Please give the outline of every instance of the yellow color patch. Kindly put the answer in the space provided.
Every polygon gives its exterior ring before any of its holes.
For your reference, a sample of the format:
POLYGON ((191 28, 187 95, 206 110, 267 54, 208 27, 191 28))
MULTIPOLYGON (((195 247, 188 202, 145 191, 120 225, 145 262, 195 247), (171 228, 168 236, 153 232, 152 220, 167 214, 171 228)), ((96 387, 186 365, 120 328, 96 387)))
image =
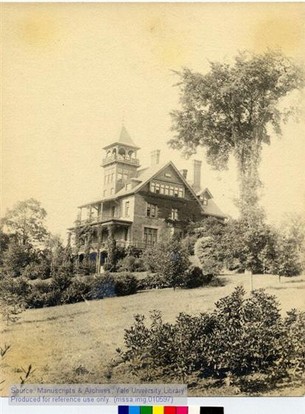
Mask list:
POLYGON ((162 406, 153 406, 153 414, 164 414, 164 407, 162 406))

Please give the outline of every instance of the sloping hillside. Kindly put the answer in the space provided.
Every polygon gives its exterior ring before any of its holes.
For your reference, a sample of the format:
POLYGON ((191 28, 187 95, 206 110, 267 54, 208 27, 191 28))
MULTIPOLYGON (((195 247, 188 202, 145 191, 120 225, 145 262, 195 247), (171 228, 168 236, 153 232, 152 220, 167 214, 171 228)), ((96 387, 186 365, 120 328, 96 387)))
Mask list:
MULTIPOLYGON (((116 348, 124 346, 124 329, 131 325, 135 314, 139 313, 148 316, 151 310, 157 309, 162 312, 166 321, 173 321, 180 311, 195 314, 212 310, 215 302, 232 291, 236 285, 243 285, 248 292, 250 288, 250 277, 245 275, 232 275, 219 278, 226 284, 223 286, 207 287, 190 290, 173 289, 155 290, 141 292, 135 295, 66 305, 50 308, 28 310, 21 314, 19 321, 9 325, 1 324, 1 345, 10 344, 11 348, 2 363, 2 376, 6 379, 4 393, 10 383, 18 383, 21 368, 26 369, 31 363, 35 371, 29 382, 36 383, 90 382, 92 383, 119 382, 120 378, 113 377, 108 367, 111 361, 116 355, 116 348)), ((291 308, 305 309, 304 295, 299 291, 305 288, 305 276, 294 278, 282 278, 281 284, 276 276, 256 275, 254 279, 254 288, 265 288, 267 292, 276 295, 281 304, 283 313, 291 308)))

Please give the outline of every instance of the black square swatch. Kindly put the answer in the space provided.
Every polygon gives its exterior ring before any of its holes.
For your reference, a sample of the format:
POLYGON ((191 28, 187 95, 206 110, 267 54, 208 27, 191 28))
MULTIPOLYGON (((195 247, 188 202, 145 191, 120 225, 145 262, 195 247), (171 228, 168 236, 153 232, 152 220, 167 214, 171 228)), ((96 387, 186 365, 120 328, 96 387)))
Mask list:
POLYGON ((222 407, 200 407, 200 414, 224 414, 224 408, 222 407))

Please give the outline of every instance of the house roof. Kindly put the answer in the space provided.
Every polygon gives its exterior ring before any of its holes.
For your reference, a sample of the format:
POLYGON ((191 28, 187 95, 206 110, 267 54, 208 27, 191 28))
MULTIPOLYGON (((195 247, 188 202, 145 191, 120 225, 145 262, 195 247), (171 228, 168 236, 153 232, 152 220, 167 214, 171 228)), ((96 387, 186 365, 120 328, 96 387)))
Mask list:
POLYGON ((79 208, 84 207, 102 202, 106 202, 127 196, 133 194, 137 192, 143 187, 152 179, 163 170, 169 166, 171 166, 175 171, 185 185, 203 210, 203 214, 212 216, 226 218, 225 214, 223 213, 212 199, 213 197, 207 187, 203 190, 196 194, 191 186, 171 161, 162 164, 158 164, 139 170, 138 171, 138 176, 130 179, 137 183, 133 188, 124 187, 114 195, 107 197, 79 206, 79 208), (212 197, 209 200, 208 205, 204 206, 200 203, 198 196, 206 192, 212 197))
POLYGON ((209 199, 208 204, 204 206, 203 205, 204 215, 206 215, 218 217, 225 218, 227 217, 216 204, 213 199, 209 199))
POLYGON ((79 206, 79 208, 84 207, 102 202, 113 200, 119 198, 136 193, 138 191, 143 187, 153 178, 165 168, 171 165, 180 178, 182 180, 194 197, 199 202, 196 195, 194 191, 190 185, 175 166, 171 161, 162 164, 158 164, 142 169, 138 171, 138 176, 129 180, 132 181, 139 182, 133 188, 127 189, 126 186, 124 187, 115 194, 111 196, 107 197, 79 206))
POLYGON ((197 197, 199 197, 205 194, 208 194, 209 198, 209 199, 213 198, 213 195, 212 194, 207 187, 205 189, 201 190, 198 192, 197 193, 197 197))
POLYGON ((138 149, 141 148, 137 146, 132 139, 129 134, 127 130, 123 124, 119 137, 119 139, 115 142, 107 145, 102 149, 107 149, 115 145, 119 144, 127 146, 136 149, 138 149))

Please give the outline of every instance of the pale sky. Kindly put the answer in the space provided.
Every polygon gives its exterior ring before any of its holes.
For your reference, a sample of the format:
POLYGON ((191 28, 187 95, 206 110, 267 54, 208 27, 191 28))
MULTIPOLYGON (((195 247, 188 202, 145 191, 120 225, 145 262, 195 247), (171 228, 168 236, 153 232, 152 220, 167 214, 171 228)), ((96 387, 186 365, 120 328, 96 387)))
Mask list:
MULTIPOLYGON (((70 4, 2 4, 3 72, 3 96, 2 170, 3 174, 1 216, 18 201, 33 197, 39 200, 48 213, 48 229, 63 236, 76 218, 78 205, 100 198, 102 193, 102 168, 103 146, 117 139, 124 118, 126 127, 134 141, 142 148, 138 154, 143 166, 148 165, 151 150, 161 148, 161 161, 172 160, 178 167, 191 169, 191 161, 185 161, 177 151, 170 150, 166 143, 172 137, 170 111, 178 107, 178 89, 173 86, 179 78, 172 72, 184 66, 202 72, 207 72, 210 61, 230 61, 237 51, 246 49, 261 53, 268 48, 281 48, 283 52, 299 61, 304 60, 305 40, 305 3, 294 3, 158 4, 70 4)), ((282 139, 273 138, 271 146, 264 149, 260 172, 264 185, 262 202, 270 221, 278 221, 284 213, 290 211, 305 213, 305 147, 304 118, 297 124, 292 120, 284 127, 282 139)), ((215 172, 206 163, 201 149, 195 157, 203 161, 202 183, 210 189, 217 203, 226 214, 237 215, 233 200, 237 195, 236 170, 232 162, 227 172, 215 172)), ((290 101, 304 104, 304 95, 294 94, 290 101)))

